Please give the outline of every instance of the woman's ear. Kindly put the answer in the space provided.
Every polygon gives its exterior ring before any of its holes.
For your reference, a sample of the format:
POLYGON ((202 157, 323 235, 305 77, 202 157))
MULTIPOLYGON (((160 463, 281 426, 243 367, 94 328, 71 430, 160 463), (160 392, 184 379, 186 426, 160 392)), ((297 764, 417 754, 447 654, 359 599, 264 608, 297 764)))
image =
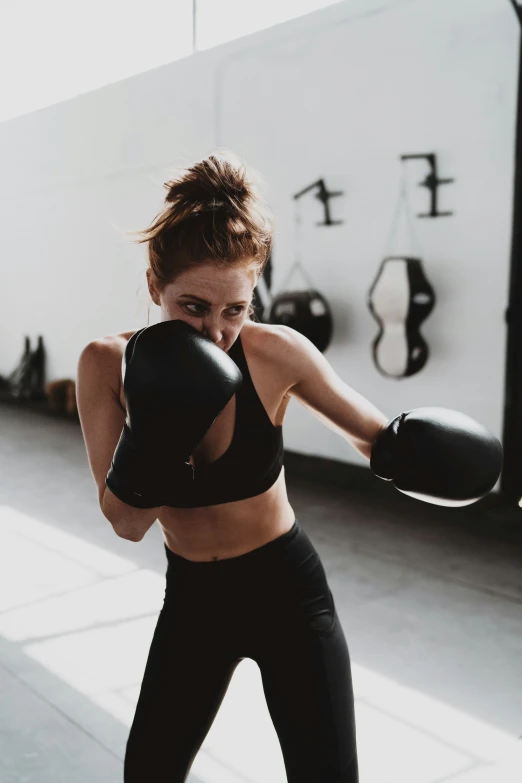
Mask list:
POLYGON ((152 277, 152 273, 150 269, 147 269, 146 272, 147 281, 149 293, 154 304, 158 306, 161 306, 159 295, 155 286, 154 285, 152 277))

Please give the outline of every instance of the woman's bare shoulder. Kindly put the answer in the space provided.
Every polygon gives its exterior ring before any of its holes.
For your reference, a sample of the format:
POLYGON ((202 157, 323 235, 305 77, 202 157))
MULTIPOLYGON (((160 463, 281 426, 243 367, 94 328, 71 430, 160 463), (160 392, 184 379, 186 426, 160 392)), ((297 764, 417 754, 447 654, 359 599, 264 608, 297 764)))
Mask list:
POLYGON ((121 375, 121 363, 126 344, 136 330, 125 331, 94 338, 84 347, 80 356, 79 365, 90 373, 103 376, 113 388, 118 388, 121 375))
POLYGON ((284 389, 290 388, 295 381, 296 373, 295 367, 296 356, 299 352, 299 338, 303 337, 294 330, 282 325, 273 325, 254 322, 250 322, 241 329, 242 341, 245 347, 247 355, 254 357, 263 373, 278 379, 284 389))
POLYGON ((97 338, 92 342, 104 347, 107 353, 113 352, 121 354, 129 339, 134 335, 137 330, 133 329, 128 331, 106 335, 102 337, 97 338))
POLYGON ((261 357, 270 360, 277 361, 281 360, 286 361, 291 353, 295 348, 300 336, 295 330, 283 325, 273 324, 267 324, 249 321, 245 323, 241 332, 242 340, 246 344, 261 357))

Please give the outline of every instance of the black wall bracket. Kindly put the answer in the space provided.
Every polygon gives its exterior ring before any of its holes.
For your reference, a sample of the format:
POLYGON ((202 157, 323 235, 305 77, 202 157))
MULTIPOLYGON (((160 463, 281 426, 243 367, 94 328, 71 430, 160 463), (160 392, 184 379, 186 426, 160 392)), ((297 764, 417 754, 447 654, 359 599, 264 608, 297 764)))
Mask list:
POLYGON ((421 213, 416 216, 423 218, 433 218, 453 215, 453 212, 438 212, 437 207, 438 186, 442 184, 452 183, 456 180, 449 178, 442 179, 438 177, 437 170, 437 159, 434 153, 426 154, 410 154, 401 156, 401 161, 413 159, 426 159, 430 166, 430 170, 425 179, 418 184, 423 187, 425 187, 431 192, 431 210, 427 213, 421 213))
POLYGON ((325 218, 324 222, 317 223, 318 226, 333 225, 339 225, 343 223, 343 221, 332 221, 330 213, 329 202, 330 198, 344 195, 343 191, 332 192, 328 190, 323 179, 320 179, 316 182, 315 182, 293 196, 296 201, 301 197, 315 188, 319 190, 314 196, 323 203, 325 214, 325 218))

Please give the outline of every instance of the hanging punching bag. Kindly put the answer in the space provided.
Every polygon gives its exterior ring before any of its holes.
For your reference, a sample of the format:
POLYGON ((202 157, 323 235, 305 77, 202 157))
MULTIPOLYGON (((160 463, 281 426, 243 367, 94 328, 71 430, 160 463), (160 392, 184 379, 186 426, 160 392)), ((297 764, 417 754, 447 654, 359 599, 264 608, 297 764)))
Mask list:
POLYGON ((330 343, 333 329, 333 321, 331 311, 327 301, 318 291, 310 289, 299 291, 288 291, 278 294, 273 300, 270 309, 268 323, 286 325, 306 336, 323 353, 330 343))
POLYGON ((426 277, 420 259, 404 257, 388 257, 383 260, 378 274, 370 290, 368 302, 370 310, 380 326, 380 330, 372 345, 374 361, 379 371, 385 376, 399 378, 411 376, 420 371, 427 361, 429 353, 427 344, 420 333, 420 325, 430 315, 435 303, 435 293, 426 277))

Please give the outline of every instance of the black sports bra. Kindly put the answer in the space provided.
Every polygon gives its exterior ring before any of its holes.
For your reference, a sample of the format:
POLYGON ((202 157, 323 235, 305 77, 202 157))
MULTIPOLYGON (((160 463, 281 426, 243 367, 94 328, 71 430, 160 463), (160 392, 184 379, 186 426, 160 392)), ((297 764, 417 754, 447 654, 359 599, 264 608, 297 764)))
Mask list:
POLYGON ((169 495, 167 505, 179 508, 193 508, 220 504, 245 499, 261 494, 269 489, 279 477, 283 463, 283 446, 282 425, 273 425, 254 387, 244 353, 240 334, 229 352, 229 356, 236 362, 243 376, 243 381, 236 394, 235 427, 231 444, 224 454, 215 461, 195 466, 193 480, 175 488, 169 495))

